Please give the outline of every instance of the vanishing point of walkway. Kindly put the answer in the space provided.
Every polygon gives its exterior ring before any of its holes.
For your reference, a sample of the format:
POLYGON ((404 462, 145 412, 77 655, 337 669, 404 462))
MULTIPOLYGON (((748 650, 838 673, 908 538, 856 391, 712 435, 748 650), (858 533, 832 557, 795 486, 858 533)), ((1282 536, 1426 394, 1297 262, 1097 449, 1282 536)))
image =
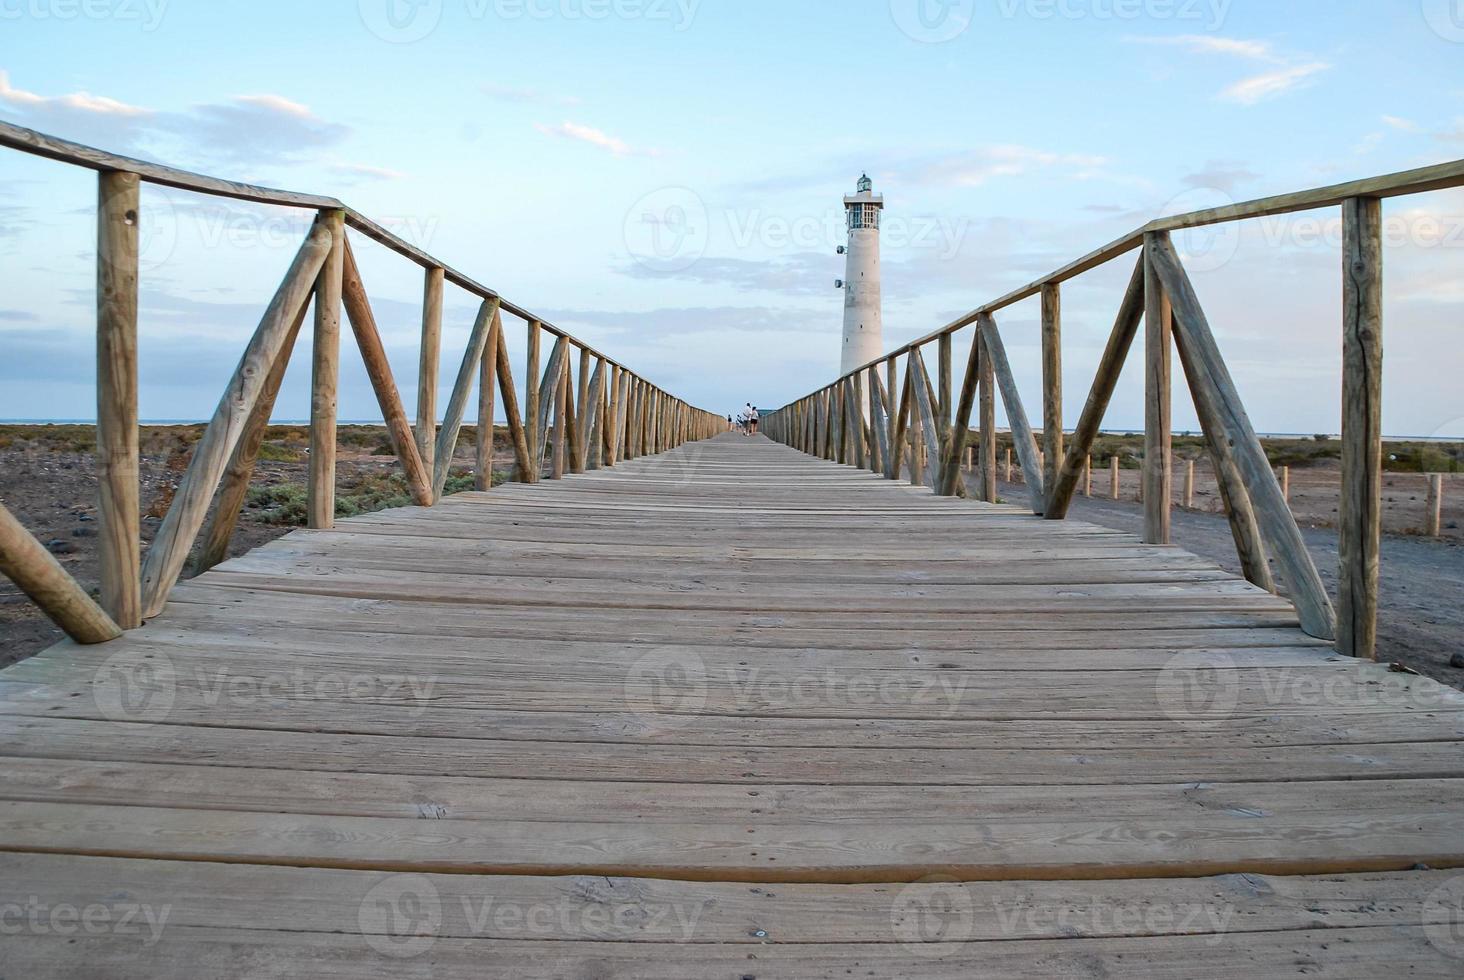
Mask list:
POLYGON ((179 586, 158 619, 106 646, 63 645, 0 674, 0 977, 1014 977, 1458 976, 1464 969, 1464 924, 1444 920, 1464 885, 1464 697, 1429 680, 1341 659, 1297 630, 1291 606, 1177 548, 1144 546, 1122 532, 951 498, 733 434, 558 482, 511 486, 294 533, 179 586))

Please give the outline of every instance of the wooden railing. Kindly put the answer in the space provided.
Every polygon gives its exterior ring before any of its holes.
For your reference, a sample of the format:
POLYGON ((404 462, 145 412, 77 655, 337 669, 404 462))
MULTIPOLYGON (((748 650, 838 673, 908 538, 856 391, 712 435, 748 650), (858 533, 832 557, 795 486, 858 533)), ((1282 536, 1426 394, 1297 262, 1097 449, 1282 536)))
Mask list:
POLYGON ((0 122, 0 146, 99 171, 97 275, 97 414, 98 526, 101 602, 96 602, 6 508, 0 505, 0 568, 72 638, 87 644, 113 639, 161 611, 201 533, 197 571, 224 560, 292 350, 314 300, 310 438, 307 490, 308 527, 329 528, 334 521, 338 359, 342 307, 351 326, 414 503, 432 507, 443 493, 474 383, 478 380, 476 489, 491 488, 496 379, 521 482, 539 482, 548 456, 551 479, 666 450, 726 430, 725 420, 676 398, 619 363, 407 242, 335 199, 240 184, 120 156, 0 122), (138 318, 140 184, 145 182, 209 195, 317 211, 316 220, 242 355, 145 557, 140 545, 137 322, 138 318), (348 238, 348 227, 425 268, 420 369, 414 428, 405 411, 348 238), (459 286, 482 300, 439 428, 436 401, 444 284, 459 286), (524 321, 527 331, 526 406, 519 406, 503 325, 504 313, 524 321), (541 376, 541 336, 556 338, 541 376), (571 363, 578 351, 577 383, 571 363))
POLYGON ((1172 489, 1170 350, 1177 351, 1203 430, 1244 573, 1254 584, 1276 592, 1268 557, 1273 559, 1303 629, 1312 636, 1335 640, 1339 652, 1368 659, 1375 655, 1381 521, 1382 199, 1464 186, 1464 160, 1422 169, 1159 219, 840 378, 829 385, 765 415, 764 432, 805 452, 900 479, 902 461, 912 480, 946 496, 964 492, 961 465, 979 396, 979 485, 971 495, 993 503, 997 500, 995 393, 1000 392, 1034 513, 1050 519, 1064 519, 1128 353, 1144 324, 1145 448, 1142 468, 1145 542, 1169 544, 1172 489), (1203 309, 1169 236, 1172 231, 1327 207, 1342 208, 1344 309, 1339 611, 1332 604, 1237 391, 1203 309), (1142 249, 1072 438, 1065 438, 1062 415, 1061 284, 1137 249, 1142 249), (1040 297, 1043 392, 1040 444, 1027 417, 995 318, 996 312, 1030 297, 1040 297), (964 380, 953 403, 951 368, 952 337, 968 325, 976 328, 964 380), (922 351, 936 345, 938 387, 932 384, 922 351))

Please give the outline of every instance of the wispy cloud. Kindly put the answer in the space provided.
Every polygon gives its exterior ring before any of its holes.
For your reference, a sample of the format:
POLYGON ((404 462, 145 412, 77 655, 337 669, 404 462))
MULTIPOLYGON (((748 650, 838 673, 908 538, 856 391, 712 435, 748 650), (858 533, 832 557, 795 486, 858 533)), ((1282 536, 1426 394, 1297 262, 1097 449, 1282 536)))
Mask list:
POLYGON ((103 96, 96 96, 84 91, 50 97, 14 87, 11 83, 8 71, 0 70, 0 101, 13 106, 37 110, 58 108, 99 115, 132 118, 148 116, 152 114, 150 110, 103 96))
POLYGON ((1206 35, 1179 35, 1175 36, 1132 36, 1124 39, 1131 43, 1181 47, 1194 53, 1226 55, 1262 61, 1279 62, 1284 60, 1277 56, 1271 43, 1266 41, 1229 38, 1206 35))
POLYGON ((1221 101, 1244 105, 1252 105, 1280 95, 1303 84, 1315 75, 1329 69, 1331 65, 1304 54, 1282 54, 1270 41, 1201 35, 1178 35, 1174 36, 1131 36, 1124 39, 1130 43, 1178 47, 1195 54, 1223 56, 1278 66, 1271 70, 1242 79, 1222 89, 1217 98, 1221 101))
POLYGON ((1385 115, 1380 118, 1384 124, 1403 132, 1415 133, 1420 131, 1420 127, 1415 123, 1407 119, 1390 115, 1385 115))
POLYGON ((13 85, 7 71, 0 70, 0 106, 11 108, 20 124, 120 152, 178 160, 186 165, 208 166, 220 163, 255 167, 304 158, 313 152, 340 142, 350 133, 349 127, 321 118, 306 105, 275 93, 252 93, 235 96, 222 101, 196 104, 183 111, 153 110, 82 91, 48 97, 13 85))
POLYGON ((1314 76, 1331 68, 1330 64, 1322 62, 1311 62, 1253 76, 1242 80, 1223 89, 1218 97, 1222 101, 1245 105, 1254 105, 1283 94, 1305 83, 1314 76))
POLYGON ((637 149, 630 146, 626 141, 608 134, 601 130, 585 125, 567 121, 556 125, 536 123, 535 128, 541 133, 586 143, 607 151, 616 156, 658 156, 660 151, 649 149, 637 149))

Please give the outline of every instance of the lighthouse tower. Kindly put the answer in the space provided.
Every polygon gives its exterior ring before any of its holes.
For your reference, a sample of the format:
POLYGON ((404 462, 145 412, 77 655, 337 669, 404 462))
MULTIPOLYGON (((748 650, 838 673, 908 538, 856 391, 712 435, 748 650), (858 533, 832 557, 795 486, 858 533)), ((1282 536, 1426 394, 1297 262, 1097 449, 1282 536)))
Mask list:
POLYGON ((847 249, 846 276, 840 283, 845 292, 841 374, 846 374, 878 358, 882 352, 882 312, 879 227, 884 204, 882 196, 872 193, 872 180, 866 174, 858 181, 856 193, 844 198, 849 238, 847 249))

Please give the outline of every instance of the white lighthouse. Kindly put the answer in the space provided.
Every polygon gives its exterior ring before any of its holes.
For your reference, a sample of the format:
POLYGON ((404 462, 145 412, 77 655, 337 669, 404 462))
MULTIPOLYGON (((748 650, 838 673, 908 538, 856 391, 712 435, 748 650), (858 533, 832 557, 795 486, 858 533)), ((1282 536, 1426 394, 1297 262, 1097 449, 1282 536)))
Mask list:
POLYGON ((884 206, 882 195, 872 193, 872 180, 865 174, 859 179, 855 194, 844 197, 849 238, 847 249, 846 276, 840 283, 845 292, 845 302, 841 367, 842 376, 878 358, 882 352, 882 312, 879 220, 884 206))

